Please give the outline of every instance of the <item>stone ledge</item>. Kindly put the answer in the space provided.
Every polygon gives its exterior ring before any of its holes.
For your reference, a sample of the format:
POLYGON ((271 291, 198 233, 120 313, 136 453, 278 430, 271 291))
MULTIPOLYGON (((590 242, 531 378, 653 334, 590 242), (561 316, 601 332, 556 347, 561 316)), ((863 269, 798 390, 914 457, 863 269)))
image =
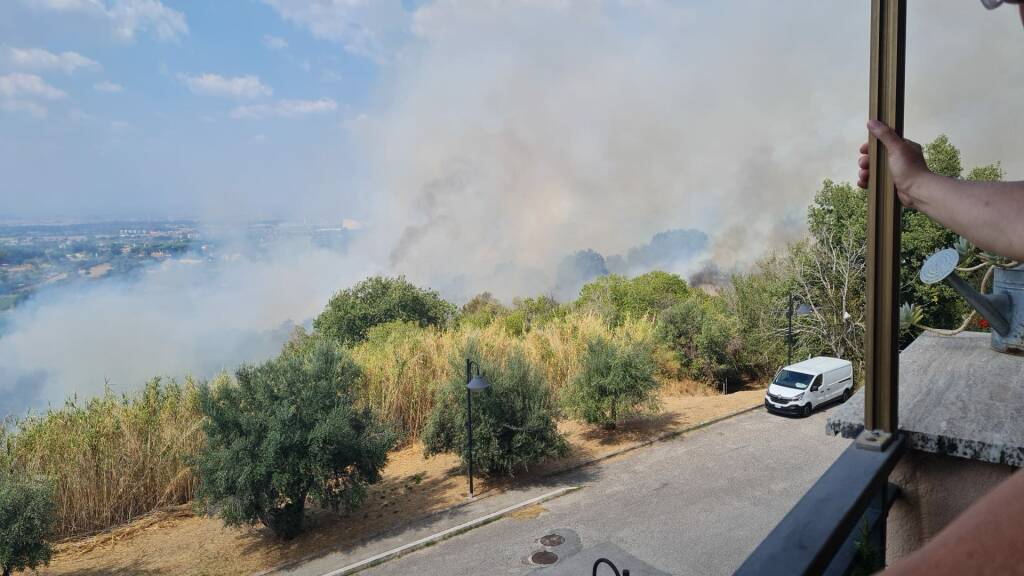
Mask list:
MULTIPOLYGON (((989 347, 989 334, 966 332, 950 337, 924 333, 900 354, 900 399, 899 416, 900 428, 907 436, 909 448, 915 450, 1019 467, 1024 466, 1024 358, 996 352, 989 347)), ((853 438, 863 430, 864 393, 863 389, 829 415, 826 426, 827 434, 853 438)))

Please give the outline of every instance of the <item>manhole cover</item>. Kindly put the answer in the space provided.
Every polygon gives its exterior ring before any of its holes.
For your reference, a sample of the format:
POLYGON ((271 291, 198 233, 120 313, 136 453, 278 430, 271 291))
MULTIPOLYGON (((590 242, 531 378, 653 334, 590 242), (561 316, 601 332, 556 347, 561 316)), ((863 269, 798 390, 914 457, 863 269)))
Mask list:
POLYGON ((540 551, 531 555, 530 559, 534 564, 543 565, 550 565, 555 563, 558 559, 557 555, 549 551, 540 551))
POLYGON ((545 546, 549 547, 553 547, 561 545, 564 541, 563 537, 557 534, 551 534, 544 536, 540 539, 540 543, 545 546))

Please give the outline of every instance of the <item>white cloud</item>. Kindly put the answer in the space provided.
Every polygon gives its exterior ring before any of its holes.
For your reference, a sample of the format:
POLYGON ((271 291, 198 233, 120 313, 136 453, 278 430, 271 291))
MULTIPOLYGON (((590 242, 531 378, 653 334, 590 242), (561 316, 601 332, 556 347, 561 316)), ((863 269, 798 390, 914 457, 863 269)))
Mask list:
POLYGON ((265 47, 271 50, 282 50, 288 47, 288 42, 283 38, 278 37, 270 35, 263 35, 263 43, 265 47))
POLYGON ((67 94, 49 84, 42 78, 33 74, 13 73, 0 76, 0 109, 9 112, 24 112, 36 118, 46 118, 48 110, 39 100, 52 101, 66 98, 67 94))
POLYGON ((12 99, 13 100, 0 100, 0 109, 9 112, 24 112, 35 118, 45 118, 47 115, 47 108, 33 101, 12 99))
POLYGON ((99 92, 110 93, 117 93, 122 91, 123 87, 119 84, 108 81, 104 81, 93 84, 93 89, 99 92))
POLYGON ((329 113, 337 110, 337 103, 332 99, 323 98, 315 100, 281 100, 272 105, 249 105, 236 107, 229 115, 234 119, 258 119, 271 117, 290 118, 302 117, 317 114, 329 113))
POLYGON ((282 18, 306 28, 317 38, 341 43, 350 52, 378 59, 386 59, 408 33, 409 16, 399 0, 262 0, 277 11, 282 18))
POLYGON ((168 7, 158 0, 23 0, 35 7, 57 12, 80 12, 100 16, 110 24, 116 36, 127 41, 133 41, 138 34, 148 32, 160 41, 175 41, 190 32, 184 14, 168 7))
POLYGON ((39 76, 33 74, 14 73, 0 76, 0 97, 8 99, 27 98, 35 98, 47 100, 55 100, 65 98, 67 94, 49 84, 39 76))
POLYGON ((250 75, 235 77, 226 77, 215 74, 206 73, 198 76, 182 76, 182 79, 193 93, 203 95, 240 98, 245 99, 254 99, 265 96, 270 96, 273 92, 272 88, 262 83, 256 75, 250 75))
POLYGON ((99 63, 76 52, 68 51, 56 54, 40 48, 21 49, 12 47, 8 49, 8 58, 15 67, 39 70, 60 70, 66 73, 70 74, 81 68, 101 69, 99 63))
POLYGON ((82 11, 96 9, 102 9, 103 5, 97 0, 35 0, 34 5, 54 11, 82 11))

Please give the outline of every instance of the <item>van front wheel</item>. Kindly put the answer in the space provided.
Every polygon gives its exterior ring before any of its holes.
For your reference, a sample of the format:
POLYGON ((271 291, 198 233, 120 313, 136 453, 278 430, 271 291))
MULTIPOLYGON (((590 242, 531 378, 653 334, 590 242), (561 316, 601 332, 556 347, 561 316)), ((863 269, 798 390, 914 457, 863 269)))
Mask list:
POLYGON ((806 417, 810 416, 812 411, 812 408, 810 403, 808 403, 803 406, 802 413, 803 416, 806 417))

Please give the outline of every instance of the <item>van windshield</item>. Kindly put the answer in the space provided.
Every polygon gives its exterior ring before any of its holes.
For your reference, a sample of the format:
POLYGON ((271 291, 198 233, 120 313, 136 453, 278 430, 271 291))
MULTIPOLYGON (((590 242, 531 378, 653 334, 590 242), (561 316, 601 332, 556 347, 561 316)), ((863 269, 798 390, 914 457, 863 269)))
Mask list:
POLYGON ((803 390, 807 388, 814 377, 811 375, 782 369, 774 380, 774 384, 785 387, 803 390))

